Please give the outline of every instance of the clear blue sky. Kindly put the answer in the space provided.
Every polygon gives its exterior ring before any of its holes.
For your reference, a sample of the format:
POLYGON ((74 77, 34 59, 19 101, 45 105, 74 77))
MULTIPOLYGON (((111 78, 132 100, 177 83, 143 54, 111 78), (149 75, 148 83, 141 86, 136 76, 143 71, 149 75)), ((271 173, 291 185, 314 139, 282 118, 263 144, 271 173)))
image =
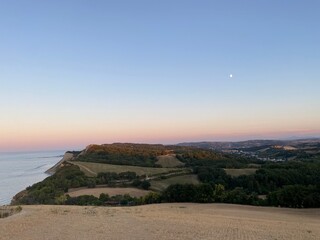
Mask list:
POLYGON ((293 136, 309 136, 320 135, 320 1, 212 1, 165 1, 57 1, 21 1, 0 1, 0 150, 15 148, 32 149, 44 148, 81 147, 91 143, 122 141, 173 143, 181 141, 214 140, 235 140, 251 138, 279 138, 293 136))

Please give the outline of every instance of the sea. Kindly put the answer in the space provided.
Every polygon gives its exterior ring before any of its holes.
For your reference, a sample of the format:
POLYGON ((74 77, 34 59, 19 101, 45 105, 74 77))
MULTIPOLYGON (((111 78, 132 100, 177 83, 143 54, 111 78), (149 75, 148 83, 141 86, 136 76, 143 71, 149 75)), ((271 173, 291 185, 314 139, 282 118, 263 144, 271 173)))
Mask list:
POLYGON ((42 151, 40 152, 20 152, 0 153, 0 206, 10 204, 12 197, 29 186, 41 181, 50 175, 44 172, 53 166, 63 158, 65 151, 42 151))

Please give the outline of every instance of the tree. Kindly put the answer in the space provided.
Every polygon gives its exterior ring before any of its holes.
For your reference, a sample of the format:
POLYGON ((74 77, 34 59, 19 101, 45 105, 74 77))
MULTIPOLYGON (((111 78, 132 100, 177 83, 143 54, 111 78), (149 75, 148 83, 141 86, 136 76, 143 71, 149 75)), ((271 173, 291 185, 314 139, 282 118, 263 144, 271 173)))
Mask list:
POLYGON ((214 187, 214 201, 216 202, 220 202, 222 201, 225 190, 225 189, 224 185, 220 184, 215 184, 214 187))
POLYGON ((151 192, 149 193, 143 197, 143 200, 142 200, 144 204, 160 203, 161 201, 161 195, 157 193, 153 192, 151 192))
POLYGON ((196 192, 195 201, 197 202, 204 203, 208 203, 213 202, 214 198, 214 191, 211 185, 209 184, 202 184, 198 186, 197 185, 196 192))

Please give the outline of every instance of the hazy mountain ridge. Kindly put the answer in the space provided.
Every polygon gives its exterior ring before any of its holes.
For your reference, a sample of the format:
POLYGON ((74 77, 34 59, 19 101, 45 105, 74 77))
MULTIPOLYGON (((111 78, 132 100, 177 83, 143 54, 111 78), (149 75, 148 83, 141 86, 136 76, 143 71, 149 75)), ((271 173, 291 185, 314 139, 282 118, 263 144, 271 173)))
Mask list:
POLYGON ((320 159, 320 138, 312 138, 308 139, 282 140, 252 140, 237 142, 201 142, 181 143, 177 145, 182 146, 189 146, 225 152, 233 153, 255 157, 261 160, 283 161, 287 160, 302 159, 320 159))
POLYGON ((262 147, 260 146, 276 145, 283 146, 290 145, 294 146, 309 145, 320 144, 320 138, 307 138, 309 139, 305 139, 283 140, 261 140, 257 139, 257 140, 235 141, 215 141, 191 142, 187 142, 176 144, 179 146, 189 146, 203 148, 207 148, 217 150, 236 149, 241 148, 262 147))

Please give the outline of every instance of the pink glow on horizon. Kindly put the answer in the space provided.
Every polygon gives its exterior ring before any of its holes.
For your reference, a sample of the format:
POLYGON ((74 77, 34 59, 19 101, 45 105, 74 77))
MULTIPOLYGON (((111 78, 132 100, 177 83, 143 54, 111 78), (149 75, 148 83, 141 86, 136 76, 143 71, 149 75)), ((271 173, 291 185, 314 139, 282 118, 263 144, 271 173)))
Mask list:
POLYGON ((176 131, 172 132, 157 130, 145 132, 139 134, 138 130, 134 131, 120 132, 112 131, 114 132, 80 132, 76 133, 72 132, 66 133, 46 133, 29 135, 25 134, 18 135, 4 136, 0 139, 0 151, 33 150, 47 150, 51 149, 74 150, 80 150, 93 143, 98 144, 120 142, 151 143, 174 144, 181 142, 204 141, 239 141, 253 139, 278 139, 290 137, 304 138, 305 137, 319 136, 320 131, 302 129, 298 130, 278 131, 242 131, 225 132, 219 131, 209 133, 203 132, 201 133, 189 131, 176 131))
POLYGON ((100 144, 118 142, 163 143, 166 144, 173 144, 181 142, 200 141, 236 141, 240 140, 296 137, 319 136, 320 131, 320 127, 318 123, 318 117, 310 118, 304 118, 301 116, 294 118, 289 116, 265 118, 257 115, 251 116, 252 115, 237 114, 237 118, 227 117, 227 114, 220 114, 221 117, 211 116, 186 115, 175 117, 168 113, 159 116, 151 115, 144 117, 140 115, 132 115, 131 119, 124 117, 114 119, 101 117, 95 117, 88 120, 87 115, 81 116, 74 116, 68 115, 63 118, 59 118, 51 115, 38 117, 25 115, 16 117, 14 121, 4 121, 1 126, 0 151, 44 149, 42 150, 53 149, 82 149, 86 146, 93 143, 100 144))

